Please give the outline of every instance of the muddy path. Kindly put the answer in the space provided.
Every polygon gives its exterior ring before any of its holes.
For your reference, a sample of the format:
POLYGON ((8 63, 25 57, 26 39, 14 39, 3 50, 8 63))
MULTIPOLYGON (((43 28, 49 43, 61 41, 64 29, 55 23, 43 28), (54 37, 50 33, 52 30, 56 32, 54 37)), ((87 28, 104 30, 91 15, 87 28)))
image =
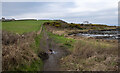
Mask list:
MULTIPOLYGON (((59 44, 55 43, 52 38, 51 39, 43 28, 42 34, 43 32, 43 40, 46 46, 44 46, 44 50, 47 54, 48 53, 49 57, 48 59, 44 61, 44 66, 43 71, 59 71, 60 70, 60 66, 59 62, 60 58, 66 55, 65 50, 64 51, 62 47, 61 49, 59 46, 59 44), (48 51, 48 49, 53 49, 51 50, 55 51, 55 54, 49 54, 48 51)), ((43 42, 40 43, 43 44, 43 42)))

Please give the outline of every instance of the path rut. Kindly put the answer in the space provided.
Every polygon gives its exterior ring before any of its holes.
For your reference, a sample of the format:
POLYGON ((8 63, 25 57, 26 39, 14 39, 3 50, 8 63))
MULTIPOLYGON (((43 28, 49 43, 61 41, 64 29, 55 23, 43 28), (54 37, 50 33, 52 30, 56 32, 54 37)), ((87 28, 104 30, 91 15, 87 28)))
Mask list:
MULTIPOLYGON (((61 57, 65 56, 65 52, 61 47, 60 49, 59 44, 55 43, 52 38, 51 39, 43 28, 43 32, 42 30, 43 34, 43 37, 44 41, 46 44, 45 48, 44 46, 44 51, 46 51, 47 52, 49 56, 49 58, 48 59, 44 61, 44 66, 43 71, 60 71, 60 66, 59 61, 61 57), (57 53, 55 54, 49 54, 48 51, 48 49, 51 49, 57 53)), ((42 45, 42 42, 41 43, 42 45)))

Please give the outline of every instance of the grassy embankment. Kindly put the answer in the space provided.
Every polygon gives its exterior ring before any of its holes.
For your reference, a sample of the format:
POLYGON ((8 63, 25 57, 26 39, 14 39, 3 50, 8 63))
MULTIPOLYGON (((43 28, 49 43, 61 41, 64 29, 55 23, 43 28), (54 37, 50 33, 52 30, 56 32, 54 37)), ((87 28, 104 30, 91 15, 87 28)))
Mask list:
MULTIPOLYGON (((45 21, 46 22, 50 20, 41 20, 37 21, 33 20, 35 21, 14 21, 6 22, 2 22, 2 30, 3 30, 14 33, 22 34, 35 31, 36 33, 39 29, 40 31, 41 23, 42 25, 45 21)), ((17 69, 14 67, 13 66, 13 70, 18 70, 27 71, 37 71, 42 70, 42 68, 43 64, 41 59, 39 58, 37 58, 37 60, 32 59, 32 60, 30 63, 29 61, 27 65, 27 60, 26 62, 23 66, 23 64, 21 65, 17 65, 20 67, 17 67, 17 69)), ((34 50, 34 54, 38 55, 37 54, 39 53, 37 52, 41 50, 41 48, 39 48, 41 36, 43 34, 41 34, 39 35, 34 38, 35 42, 34 41, 32 45, 31 43, 31 48, 33 52, 34 50)), ((26 52, 27 54, 27 51, 26 52)))
POLYGON ((53 34, 52 32, 48 32, 50 31, 45 28, 45 27, 43 28, 47 30, 46 31, 50 38, 52 38, 55 43, 61 44, 60 48, 61 47, 64 47, 69 50, 72 50, 73 48, 73 46, 76 41, 76 40, 69 38, 64 37, 64 35, 53 34))
MULTIPOLYGON (((53 29, 57 28, 57 31, 59 31, 63 32, 67 34, 69 33, 69 34, 83 32, 88 32, 90 30, 104 30, 115 29, 119 27, 114 26, 110 26, 99 24, 82 24, 68 23, 67 22, 60 20, 57 21, 53 22, 48 22, 43 25, 45 25, 50 26, 55 28, 53 29), (64 30, 66 31, 63 31, 64 30)), ((55 32, 54 29, 53 31, 55 32)))

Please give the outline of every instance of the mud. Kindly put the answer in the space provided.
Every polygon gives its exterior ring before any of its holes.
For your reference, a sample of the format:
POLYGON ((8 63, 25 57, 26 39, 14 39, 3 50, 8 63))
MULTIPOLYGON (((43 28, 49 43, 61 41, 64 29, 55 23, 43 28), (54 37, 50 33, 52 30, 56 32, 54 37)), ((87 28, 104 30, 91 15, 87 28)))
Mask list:
POLYGON ((39 56, 43 61, 49 58, 49 55, 45 52, 39 52, 38 54, 38 58, 39 56))
POLYGON ((45 30, 43 30, 43 35, 45 43, 46 43, 46 47, 44 49, 46 52, 46 54, 47 52, 49 57, 48 59, 44 61, 44 66, 43 71, 60 71, 60 62, 59 61, 62 57, 67 55, 67 53, 64 49, 66 48, 63 47, 62 49, 59 44, 55 43, 52 38, 49 37, 45 30), (49 49, 51 49, 57 53, 53 54, 48 53, 48 48, 49 49))

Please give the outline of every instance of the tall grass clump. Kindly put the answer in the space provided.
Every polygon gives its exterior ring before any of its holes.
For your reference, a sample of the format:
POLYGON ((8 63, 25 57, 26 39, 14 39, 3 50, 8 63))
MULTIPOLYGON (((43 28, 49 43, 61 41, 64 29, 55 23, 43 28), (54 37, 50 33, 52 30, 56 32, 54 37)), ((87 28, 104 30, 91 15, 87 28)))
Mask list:
POLYGON ((118 46, 114 45, 115 44, 110 44, 106 42, 98 42, 94 40, 79 40, 75 45, 75 47, 73 51, 74 54, 80 56, 82 58, 88 58, 97 54, 101 55, 99 54, 104 54, 111 55, 109 54, 116 55, 117 55, 118 46))

